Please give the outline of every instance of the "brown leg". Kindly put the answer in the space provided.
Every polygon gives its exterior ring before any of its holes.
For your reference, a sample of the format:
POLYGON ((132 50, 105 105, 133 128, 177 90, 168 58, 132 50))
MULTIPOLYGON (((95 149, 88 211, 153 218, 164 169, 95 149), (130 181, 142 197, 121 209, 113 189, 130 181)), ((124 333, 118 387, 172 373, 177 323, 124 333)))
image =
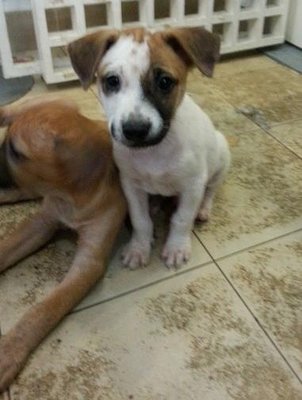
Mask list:
POLYGON ((8 189, 0 189, 0 204, 8 204, 15 203, 21 201, 33 200, 38 198, 39 196, 32 193, 22 191, 21 189, 17 188, 10 188, 8 189))
POLYGON ((104 214, 101 220, 95 221, 93 226, 88 226, 85 231, 80 232, 79 245, 74 261, 64 280, 41 302, 31 308, 11 330, 4 336, 0 339, 0 393, 8 387, 24 365, 29 355, 38 345, 43 339, 74 306, 80 301, 96 282, 100 278, 103 276, 105 269, 105 261, 112 246, 124 217, 115 210, 111 210, 104 214))
POLYGON ((38 249, 48 241, 53 235, 59 224, 42 208, 42 210, 22 223, 11 236, 2 240, 0 243, 0 272, 1 272, 38 249))

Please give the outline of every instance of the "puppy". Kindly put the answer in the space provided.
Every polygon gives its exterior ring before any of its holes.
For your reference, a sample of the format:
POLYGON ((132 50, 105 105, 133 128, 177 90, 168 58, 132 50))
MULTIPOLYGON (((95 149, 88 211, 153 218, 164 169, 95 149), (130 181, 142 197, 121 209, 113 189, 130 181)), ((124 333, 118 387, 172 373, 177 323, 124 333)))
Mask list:
POLYGON ((124 264, 134 268, 148 263, 153 233, 153 229, 148 207, 148 194, 155 194, 178 197, 178 207, 171 219, 170 230, 162 252, 162 256, 168 267, 178 267, 189 259, 191 251, 191 231, 196 217, 203 221, 208 220, 215 191, 225 176, 230 160, 228 145, 222 134, 216 131, 207 115, 199 108, 185 92, 187 74, 189 69, 194 66, 207 76, 212 75, 215 62, 218 60, 220 43, 218 37, 201 28, 177 28, 153 33, 140 29, 120 31, 111 30, 90 34, 69 44, 69 52, 73 66, 81 81, 84 88, 88 88, 96 73, 99 94, 106 113, 113 142, 114 158, 120 170, 122 186, 127 199, 133 228, 133 235, 124 253, 124 264))
POLYGON ((7 135, 1 149, 0 181, 5 188, 0 191, 0 202, 7 202, 39 196, 43 197, 41 210, 18 227, 15 233, 0 242, 0 272, 5 270, 44 245, 62 224, 77 231, 79 237, 77 251, 72 265, 64 280, 41 302, 32 307, 6 335, 0 338, 0 392, 9 386, 24 364, 29 355, 43 339, 59 322, 85 295, 104 273, 106 261, 124 218, 126 210, 126 203, 120 186, 118 174, 112 159, 112 147, 106 123, 89 120, 80 114, 73 104, 54 100, 47 102, 38 102, 24 107, 0 109, 0 125, 8 125, 7 135))

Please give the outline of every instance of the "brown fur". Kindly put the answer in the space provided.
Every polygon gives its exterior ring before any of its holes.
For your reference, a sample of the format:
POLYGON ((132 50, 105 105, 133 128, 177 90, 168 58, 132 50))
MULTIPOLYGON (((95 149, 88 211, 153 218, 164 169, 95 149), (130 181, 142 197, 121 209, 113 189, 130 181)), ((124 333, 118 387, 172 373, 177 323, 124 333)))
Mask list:
POLYGON ((150 69, 144 78, 143 76, 142 83, 143 89, 146 96, 149 100, 157 109, 165 122, 170 121, 183 96, 188 70, 186 63, 179 57, 163 38, 162 34, 154 34, 148 38, 148 43, 150 50, 150 69), (175 79, 176 84, 172 91, 165 95, 158 90, 154 77, 154 70, 159 69, 166 73, 171 77, 175 79))
POLYGON ((0 202, 8 202, 25 198, 27 192, 31 198, 34 193, 43 197, 42 210, 22 224, 13 235, 0 241, 0 272, 5 270, 43 245, 49 240, 61 223, 76 230, 79 236, 78 248, 72 265, 64 280, 40 303, 34 305, 8 333, 0 339, 0 392, 4 391, 13 380, 25 363, 29 355, 43 339, 58 323, 84 296, 104 273, 106 261, 125 215, 126 206, 119 182, 118 174, 112 160, 110 139, 105 123, 90 120, 81 115, 75 107, 62 101, 53 101, 21 107, 0 109, 1 113, 10 123, 5 144, 10 173, 23 191, 19 191, 15 188, 0 192, 0 202), (8 143, 13 144, 13 153, 8 143))
POLYGON ((110 46, 116 41, 119 35, 118 31, 114 30, 105 30, 94 33, 85 36, 85 41, 79 39, 71 43, 68 48, 74 70, 79 76, 84 89, 88 89, 92 82, 99 63, 101 59, 110 46))
POLYGON ((196 66, 201 72, 207 76, 211 77, 213 73, 215 63, 219 60, 220 41, 219 36, 213 34, 202 28, 197 27, 193 28, 176 28, 157 33, 153 36, 159 35, 179 56, 186 63, 188 67, 196 66))
POLYGON ((151 34, 143 28, 127 29, 122 31, 104 30, 85 36, 69 44, 68 49, 72 64, 81 81, 84 89, 87 89, 91 83, 103 56, 113 43, 116 42, 120 35, 131 35, 136 41, 141 42, 147 38, 150 47, 151 55, 151 63, 152 67, 158 63, 170 69, 185 79, 186 71, 189 67, 197 66, 201 72, 208 76, 212 76, 215 62, 219 59, 219 55, 220 41, 218 36, 211 33, 202 28, 197 27, 195 28, 173 28, 151 34), (175 64, 176 56, 178 60, 175 64))

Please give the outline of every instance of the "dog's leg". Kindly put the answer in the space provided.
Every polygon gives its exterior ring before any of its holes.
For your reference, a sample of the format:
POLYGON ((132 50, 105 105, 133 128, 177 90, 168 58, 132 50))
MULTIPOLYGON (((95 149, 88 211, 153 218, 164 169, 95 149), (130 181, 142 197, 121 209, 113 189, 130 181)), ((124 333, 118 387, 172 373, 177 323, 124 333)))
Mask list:
POLYGON ((219 171, 221 172, 217 173, 207 185, 197 216, 196 220, 201 222, 205 222, 209 219, 212 207, 213 201, 217 188, 220 186, 224 179, 225 175, 224 171, 219 171))
POLYGON ((32 193, 25 192, 22 190, 18 188, 10 188, 8 189, 0 189, 0 204, 6 204, 15 203, 21 201, 34 200, 38 198, 39 196, 32 193))
POLYGON ((32 307, 10 331, 0 339, 0 392, 4 391, 12 382, 25 363, 29 355, 38 345, 43 339, 76 304, 80 301, 96 282, 104 273, 105 269, 105 262, 120 228, 123 218, 120 211, 113 209, 106 213, 92 225, 87 226, 82 232, 79 232, 79 246, 71 268, 62 282, 41 302, 32 307))
POLYGON ((200 204, 205 192, 206 182, 206 178, 201 181, 191 183, 186 190, 181 193, 179 199, 178 207, 171 220, 170 229, 168 237, 162 252, 162 256, 166 263, 167 267, 178 267, 189 260, 191 253, 191 232, 200 204))
POLYGON ((124 265, 133 269, 147 264, 149 260, 152 240, 153 232, 153 225, 149 213, 149 207, 148 194, 144 191, 135 187, 135 186, 130 183, 124 181, 123 184, 124 192, 127 198, 129 207, 129 211, 133 228, 132 238, 125 248, 122 255, 124 265))
POLYGON ((0 272, 1 272, 38 249, 43 245, 51 238, 58 226, 56 220, 54 219, 42 207, 42 210, 25 221, 19 226, 12 236, 4 239, 0 242, 0 272))
POLYGON ((197 220, 203 222, 208 220, 209 218, 212 207, 213 199, 217 189, 223 182, 230 166, 231 158, 227 142, 224 136, 218 131, 216 131, 217 139, 218 144, 219 142, 220 156, 220 166, 217 171, 207 184, 207 187, 197 216, 197 220))

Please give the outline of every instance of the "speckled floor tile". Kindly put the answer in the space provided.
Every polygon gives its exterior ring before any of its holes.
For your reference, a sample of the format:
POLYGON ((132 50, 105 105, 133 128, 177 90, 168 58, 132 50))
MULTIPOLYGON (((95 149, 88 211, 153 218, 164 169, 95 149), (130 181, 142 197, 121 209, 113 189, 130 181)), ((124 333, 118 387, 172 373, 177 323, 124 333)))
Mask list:
POLYGON ((302 76, 296 72, 282 66, 275 64, 275 67, 238 73, 231 76, 224 76, 203 82, 220 90, 230 104, 263 126, 271 126, 278 123, 294 119, 301 118, 302 100, 302 76))
MULTIPOLYGON (((0 276, 0 319, 4 333, 17 322, 17 321, 30 306, 42 300, 51 289, 62 280, 72 262, 75 250, 75 237, 68 233, 59 234, 50 244, 38 252, 20 262, 0 276)), ((193 244, 192 258, 181 270, 168 270, 160 258, 160 251, 163 244, 163 238, 157 240, 153 249, 151 263, 146 268, 142 268, 132 271, 123 267, 120 257, 123 246, 129 240, 129 234, 124 228, 115 247, 111 261, 104 279, 98 283, 79 305, 77 309, 89 306, 158 281, 172 277, 179 273, 202 264, 208 263, 211 259, 195 236, 192 234, 193 244)), ((21 207, 19 212, 15 212, 12 206, 7 208, 7 213, 0 208, 0 217, 2 212, 3 218, 7 233, 12 231, 15 224, 9 218, 10 214, 14 220, 27 211, 21 207)))
POLYGON ((237 134, 241 132, 250 131, 257 129, 257 125, 248 118, 240 113, 224 99, 221 96, 221 92, 220 92, 212 88, 208 91, 206 91, 202 94, 199 94, 191 92, 189 94, 193 99, 208 115, 211 119, 214 124, 215 128, 220 131, 224 134, 230 136, 237 134))
POLYGON ((259 128, 251 132, 246 132, 227 137, 231 143, 232 161, 231 169, 224 185, 215 198, 212 216, 209 222, 195 228, 196 233, 215 258, 223 256, 295 230, 302 227, 302 204, 301 200, 302 186, 301 176, 302 160, 259 128))
POLYGON ((161 259, 160 254, 163 246, 164 240, 162 235, 156 239, 152 252, 150 264, 144 268, 140 268, 134 271, 128 269, 123 267, 121 261, 121 252, 125 243, 129 241, 129 234, 125 228, 120 237, 113 253, 113 257, 109 265, 109 268, 103 281, 94 288, 91 292, 79 305, 76 309, 79 309, 119 295, 156 282, 161 280, 165 280, 194 267, 209 263, 211 259, 195 236, 196 235, 192 235, 192 255, 188 263, 178 270, 169 270, 161 259))
POLYGON ((302 247, 302 230, 285 237, 254 248, 250 250, 228 258, 219 262, 222 269, 226 273, 254 314, 285 356, 302 380, 302 280, 301 269, 302 247))
POLYGON ((184 400, 260 400, 300 400, 302 395, 302 386, 275 349, 218 270, 209 265, 200 269, 129 295, 72 315, 42 344, 11 388, 11 400, 55 400, 60 398, 78 400, 86 399, 184 400))
POLYGON ((34 214, 38 210, 39 206, 39 201, 28 201, 26 202, 20 202, 16 204, 12 205, 0 205, 0 238, 1 238, 10 234, 15 230, 16 226, 29 216, 34 214))
MULTIPOLYGON (((194 99, 212 118, 217 128, 227 135, 233 156, 232 168, 215 201, 212 219, 205 225, 196 227, 193 242, 193 255, 189 264, 180 271, 168 271, 159 258, 159 247, 157 243, 150 267, 133 271, 122 268, 119 258, 121 249, 129 234, 122 232, 104 280, 96 286, 77 309, 89 308, 71 315, 43 342, 11 389, 11 400, 83 400, 155 400, 290 400, 302 400, 302 388, 298 380, 230 286, 207 255, 197 237, 203 242, 213 257, 218 258, 302 228, 301 175, 301 141, 302 77, 261 55, 251 54, 243 57, 225 60, 218 65, 213 79, 204 78, 196 70, 189 76, 188 89, 194 99), (256 126, 267 128, 275 139, 256 126)), ((298 374, 302 378, 300 327, 301 289, 299 269, 301 234, 297 233, 217 261, 298 374)), ((63 232, 45 248, 23 261, 0 276, 0 328, 5 333, 32 304, 42 299, 63 277, 72 262, 75 248, 75 238, 63 232)), ((78 83, 46 86, 42 80, 38 80, 32 90, 21 100, 45 93, 57 94, 75 100, 85 115, 92 118, 105 118, 97 99, 95 85, 85 93, 78 83)), ((12 232, 17 223, 35 210, 38 204, 30 203, 0 207, 0 238, 12 232)))
POLYGON ((283 124, 279 125, 271 129, 269 132, 277 139, 290 149, 300 157, 302 158, 302 119, 298 120, 289 122, 291 123, 283 124))
POLYGON ((6 333, 18 320, 24 313, 31 306, 44 298, 53 287, 60 282, 67 271, 72 261, 74 252, 74 243, 68 238, 62 237, 55 242, 50 243, 48 246, 14 266, 0 275, 0 317, 2 333, 6 333))
POLYGON ((41 78, 35 78, 35 83, 31 91, 30 91, 23 97, 14 104, 16 104, 28 100, 37 96, 46 95, 44 96, 50 95, 54 96, 58 95, 59 98, 64 98, 72 100, 78 105, 82 113, 89 118, 96 119, 100 119, 101 115, 99 103, 97 102, 94 94, 92 90, 84 91, 81 86, 79 82, 71 82, 59 84, 47 85, 45 83, 41 78))
POLYGON ((221 58, 221 59, 215 67, 214 78, 220 78, 226 76, 230 76, 245 72, 256 71, 264 69, 269 69, 277 66, 276 62, 275 62, 268 57, 256 51, 249 51, 249 52, 225 56, 221 58))

